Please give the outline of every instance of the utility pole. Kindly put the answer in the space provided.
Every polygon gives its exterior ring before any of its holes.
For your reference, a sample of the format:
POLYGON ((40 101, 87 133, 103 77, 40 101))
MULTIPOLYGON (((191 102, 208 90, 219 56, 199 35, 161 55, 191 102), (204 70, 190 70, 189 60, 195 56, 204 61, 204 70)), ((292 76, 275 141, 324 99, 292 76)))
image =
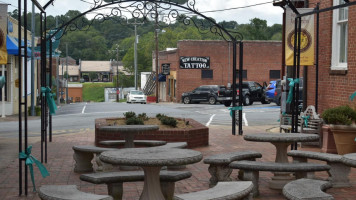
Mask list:
POLYGON ((34 106, 35 102, 35 74, 34 70, 35 71, 34 53, 34 49, 35 31, 35 6, 33 2, 32 3, 32 8, 31 25, 31 116, 35 116, 35 110, 34 106))
POLYGON ((134 49, 134 62, 135 78, 135 90, 137 90, 137 42, 138 44, 137 38, 138 40, 137 35, 137 25, 135 21, 134 28, 135 34, 134 49))
POLYGON ((155 52, 155 58, 156 56, 155 60, 156 72, 156 103, 159 103, 159 80, 158 82, 159 74, 158 57, 158 17, 157 4, 155 7, 156 14, 155 15, 155 43, 156 47, 155 52))
POLYGON ((119 46, 118 44, 116 51, 117 49, 117 72, 116 87, 116 101, 119 102, 119 72, 118 68, 119 64, 119 46))
POLYGON ((67 73, 66 78, 66 105, 68 102, 68 75, 69 77, 68 70, 68 43, 66 43, 66 73, 67 71, 66 75, 67 73))

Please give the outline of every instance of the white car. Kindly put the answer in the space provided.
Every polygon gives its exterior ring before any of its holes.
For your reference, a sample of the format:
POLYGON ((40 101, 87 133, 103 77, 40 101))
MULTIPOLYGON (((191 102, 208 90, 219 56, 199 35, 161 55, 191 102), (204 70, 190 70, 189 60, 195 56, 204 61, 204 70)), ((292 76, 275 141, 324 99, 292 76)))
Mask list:
POLYGON ((127 95, 126 97, 127 101, 127 103, 137 103, 146 104, 147 102, 147 98, 145 94, 141 91, 135 90, 131 90, 127 95))

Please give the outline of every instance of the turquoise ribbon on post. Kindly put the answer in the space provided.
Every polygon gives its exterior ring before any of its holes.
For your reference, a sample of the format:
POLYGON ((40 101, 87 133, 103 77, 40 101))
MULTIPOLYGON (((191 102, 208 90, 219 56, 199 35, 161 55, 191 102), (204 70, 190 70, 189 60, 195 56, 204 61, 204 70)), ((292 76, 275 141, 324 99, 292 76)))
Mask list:
POLYGON ((288 78, 288 81, 290 81, 289 85, 290 89, 289 87, 289 92, 288 97, 286 102, 289 103, 291 103, 293 98, 294 91, 294 87, 295 83, 299 83, 299 79, 298 78, 296 79, 288 78))
POLYGON ((356 91, 349 97, 350 101, 353 101, 356 96, 356 91))
POLYGON ((235 107, 231 107, 227 108, 230 110, 230 115, 232 118, 233 110, 237 111, 235 110, 242 110, 242 106, 239 106, 235 107))
POLYGON ((33 191, 36 191, 35 183, 34 179, 33 164, 35 163, 39 169, 42 176, 44 178, 50 175, 49 174, 49 173, 42 163, 38 161, 35 157, 31 155, 32 145, 30 145, 27 149, 27 153, 23 152, 19 153, 19 158, 22 159, 26 159, 25 163, 29 166, 31 178, 31 180, 33 184, 33 191))
POLYGON ((311 116, 302 116, 302 118, 304 121, 305 128, 306 127, 308 127, 308 121, 310 117, 311 116))
POLYGON ((53 98, 53 94, 51 93, 51 89, 48 87, 41 87, 41 91, 44 97, 45 95, 46 99, 49 109, 51 115, 55 114, 55 112, 57 109, 57 107, 53 98))

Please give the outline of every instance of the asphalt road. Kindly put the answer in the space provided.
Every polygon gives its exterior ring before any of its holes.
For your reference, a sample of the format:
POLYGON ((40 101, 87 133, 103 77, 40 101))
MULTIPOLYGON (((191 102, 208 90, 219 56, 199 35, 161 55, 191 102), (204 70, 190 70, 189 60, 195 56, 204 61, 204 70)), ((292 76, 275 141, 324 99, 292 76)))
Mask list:
MULTIPOLYGON (((230 112, 224 105, 218 104, 214 105, 204 104, 176 104, 172 103, 146 104, 109 103, 75 103, 61 106, 53 117, 53 122, 52 126, 54 135, 59 134, 73 133, 86 130, 94 130, 94 122, 96 118, 117 117, 123 117, 125 112, 132 111, 137 114, 146 113, 149 117, 153 117, 159 113, 174 117, 191 118, 207 126, 221 125, 226 126, 232 126, 232 121, 229 112, 230 112)), ((267 125, 276 126, 279 124, 278 120, 279 118, 280 108, 273 103, 267 104, 254 103, 253 105, 244 107, 243 114, 243 126, 254 126, 267 125)), ((18 121, 13 121, 11 122, 0 122, 0 137, 9 138, 14 138, 18 137, 18 121)), ((40 119, 35 119, 31 120, 28 120, 28 132, 30 137, 40 136, 40 119)))

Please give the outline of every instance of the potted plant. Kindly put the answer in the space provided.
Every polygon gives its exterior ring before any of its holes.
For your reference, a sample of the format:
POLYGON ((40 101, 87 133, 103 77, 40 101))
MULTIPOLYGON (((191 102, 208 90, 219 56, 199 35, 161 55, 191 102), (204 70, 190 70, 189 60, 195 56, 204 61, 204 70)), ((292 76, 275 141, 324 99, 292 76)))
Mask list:
POLYGON ((355 126, 356 118, 356 112, 352 107, 345 105, 347 106, 340 106, 333 108, 326 109, 322 114, 322 117, 325 123, 329 124, 330 129, 334 137, 335 142, 336 146, 337 152, 341 155, 349 153, 356 152, 356 144, 355 140, 356 134, 356 124, 355 126))

